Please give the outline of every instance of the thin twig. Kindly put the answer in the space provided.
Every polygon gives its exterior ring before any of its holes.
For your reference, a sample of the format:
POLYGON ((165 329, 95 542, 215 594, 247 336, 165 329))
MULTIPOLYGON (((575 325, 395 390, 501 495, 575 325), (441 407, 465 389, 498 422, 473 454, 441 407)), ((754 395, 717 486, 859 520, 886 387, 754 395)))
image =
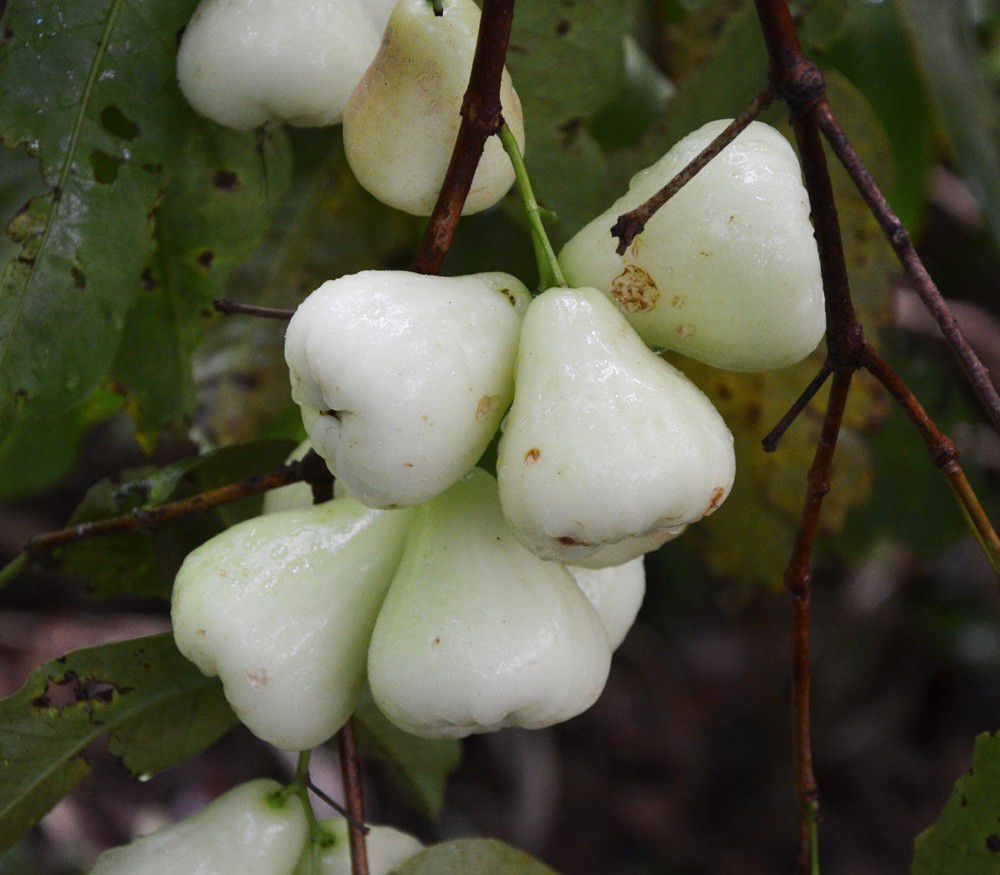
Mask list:
POLYGON ((825 99, 816 106, 816 117, 820 128, 875 217, 920 297, 940 328, 995 427, 1000 432, 1000 397, 988 370, 966 339, 940 292, 916 251, 905 227, 894 212, 841 127, 825 99))
POLYGON ((28 557, 26 553, 22 551, 0 570, 0 589, 1 589, 23 572, 26 568, 28 563, 28 557))
POLYGON ((249 315, 266 318, 285 320, 290 320, 294 314, 293 310, 260 306, 224 299, 215 299, 213 305, 215 310, 226 315, 249 315))
POLYGON ((515 0, 485 0, 469 82, 461 110, 462 120, 443 185, 427 227, 421 248, 413 264, 413 270, 427 274, 438 273, 453 238, 487 140, 499 132, 503 123, 500 89, 512 24, 515 0))
POLYGON ((306 776, 306 787, 324 802, 336 811, 348 821, 355 824, 366 836, 370 833, 370 827, 365 823, 356 821, 342 804, 337 802, 314 783, 308 773, 306 776))
POLYGON ((814 397, 826 382, 833 371, 830 361, 825 361, 818 373, 807 386, 774 428, 762 441, 762 446, 765 451, 771 453, 775 452, 781 439, 788 429, 805 409, 814 397))
POLYGON ((889 364, 870 346, 865 350, 865 366, 891 394, 913 423, 923 439, 933 463, 944 472, 963 513, 994 572, 1000 575, 1000 539, 958 461, 958 453, 950 439, 940 431, 909 388, 889 364))
POLYGON ((821 434, 808 478, 808 490, 790 562, 785 574, 785 583, 793 598, 792 642, 793 646, 793 713, 795 764, 795 781, 800 811, 800 847, 798 863, 800 872, 810 872, 813 858, 817 853, 816 826, 819 804, 817 786, 813 770, 810 711, 810 620, 811 586, 810 559, 819 527, 823 499, 829 491, 832 465, 853 373, 853 369, 846 368, 835 371, 821 434))
POLYGON ((750 105, 717 136, 689 163, 662 188, 641 205, 619 217, 611 230, 612 235, 619 239, 617 253, 622 256, 635 238, 639 235, 656 212, 661 208, 732 142, 742 131, 768 107, 773 100, 772 89, 768 86, 754 98, 750 105))
POLYGON ((188 517, 296 482, 329 479, 330 475, 324 462, 313 450, 302 460, 286 465, 272 473, 253 477, 166 504, 138 508, 127 515, 85 523, 37 536, 30 541, 25 551, 29 558, 37 558, 61 546, 121 532, 154 528, 176 520, 188 517))
POLYGON ((338 735, 338 744, 341 767, 345 788, 345 794, 349 816, 349 840, 351 857, 352 875, 368 875, 369 872, 365 834, 359 826, 365 822, 363 790, 361 774, 354 732, 353 723, 349 720, 340 731, 338 735))

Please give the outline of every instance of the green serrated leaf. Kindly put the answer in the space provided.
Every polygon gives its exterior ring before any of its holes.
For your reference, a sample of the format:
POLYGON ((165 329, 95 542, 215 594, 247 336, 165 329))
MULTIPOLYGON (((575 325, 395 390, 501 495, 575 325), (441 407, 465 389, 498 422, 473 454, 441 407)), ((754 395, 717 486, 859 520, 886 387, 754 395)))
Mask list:
POLYGON ((1000 869, 1000 734, 984 734, 976 739, 972 765, 966 775, 959 779, 937 823, 916 839, 912 875, 995 875, 1000 869))
POLYGON ((363 756, 383 763, 402 796, 419 812, 431 820, 437 820, 443 810, 447 779, 460 763, 462 750, 460 743, 453 739, 424 739, 408 734, 391 723, 379 710, 367 693, 356 709, 354 716, 359 749, 363 756))
POLYGON ((260 244, 289 186, 292 156, 284 130, 270 127, 248 136, 193 117, 187 122, 188 138, 176 158, 177 165, 155 214, 155 249, 142 274, 142 289, 127 317, 123 339, 110 375, 116 390, 125 396, 142 442, 149 448, 164 425, 181 421, 192 413, 195 401, 191 358, 212 315, 212 300, 222 296, 232 270, 253 255, 260 244))
MULTIPOLYGON (((100 599, 120 594, 168 599, 178 567, 190 551, 227 527, 260 513, 261 497, 255 497, 176 521, 151 531, 130 531, 68 545, 56 551, 51 558, 51 567, 61 573, 84 579, 88 593, 100 599)), ((71 525, 127 514, 139 507, 156 505, 183 498, 278 468, 294 447, 293 441, 272 439, 221 449, 197 458, 184 460, 159 470, 145 469, 124 472, 119 481, 103 480, 90 489, 71 519, 71 525)))
POLYGON ((987 77, 985 53, 979 42, 970 4, 959 0, 895 0, 923 72, 929 94, 946 129, 956 160, 991 227, 995 241, 1000 241, 1000 106, 994 86, 987 77))
POLYGON ((478 875, 556 875, 554 870, 527 854, 502 842, 491 839, 462 839, 444 843, 428 848, 412 857, 396 871, 394 875, 467 875, 472 872, 478 875))
POLYGON ((188 19, 196 0, 96 0, 90 4, 59 0, 21 0, 7 5, 1 21, 5 35, 0 52, 0 137, 9 145, 21 145, 39 158, 46 193, 27 202, 8 234, 20 249, 0 270, 0 438, 8 432, 17 414, 29 407, 42 414, 80 402, 96 387, 109 366, 141 273, 149 238, 149 214, 164 183, 164 157, 171 153, 180 128, 175 119, 187 112, 176 84, 174 71, 175 35, 188 19))
POLYGON ((225 702, 219 680, 205 677, 177 651, 169 634, 79 650, 34 671, 20 691, 0 704, 0 850, 11 846, 90 771, 83 754, 88 746, 106 735, 111 749, 137 774, 149 773, 177 764, 202 751, 237 722, 225 702), (183 727, 177 726, 178 715, 183 715, 183 727))

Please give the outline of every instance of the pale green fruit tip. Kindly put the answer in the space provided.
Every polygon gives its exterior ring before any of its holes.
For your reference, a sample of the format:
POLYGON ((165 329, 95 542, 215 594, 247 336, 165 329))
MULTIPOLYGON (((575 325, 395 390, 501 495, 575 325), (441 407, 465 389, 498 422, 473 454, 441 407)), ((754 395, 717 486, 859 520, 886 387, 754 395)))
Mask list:
POLYGON ((307 509, 270 514, 235 525, 190 553, 176 577, 172 602, 172 619, 177 647, 205 673, 221 677, 225 696, 242 722, 258 737, 284 750, 305 750, 329 740, 348 719, 363 688, 366 652, 373 624, 402 553, 409 511, 373 511, 346 497, 307 509))
POLYGON ((369 683, 377 705, 399 728, 424 737, 461 737, 511 726, 539 728, 566 720, 586 710, 598 698, 608 675, 611 650, 598 614, 564 567, 540 560, 518 542, 502 518, 494 478, 477 468, 444 494, 415 510, 402 561, 378 618, 369 651, 369 683))
POLYGON ((241 785, 226 793, 191 817, 120 847, 101 853, 90 875, 137 875, 142 872, 160 875, 190 875, 195 872, 216 875, 291 875, 308 835, 308 824, 301 800, 295 796, 287 796, 279 806, 273 802, 281 787, 276 781, 259 779, 241 785))
POLYGON ((619 565, 679 535, 686 526, 715 511, 730 493, 735 474, 734 439, 709 399, 677 369, 650 352, 612 303, 595 289, 551 289, 535 299, 524 319, 516 373, 516 397, 504 422, 497 463, 500 498, 505 516, 518 537, 540 557, 573 565, 619 565))

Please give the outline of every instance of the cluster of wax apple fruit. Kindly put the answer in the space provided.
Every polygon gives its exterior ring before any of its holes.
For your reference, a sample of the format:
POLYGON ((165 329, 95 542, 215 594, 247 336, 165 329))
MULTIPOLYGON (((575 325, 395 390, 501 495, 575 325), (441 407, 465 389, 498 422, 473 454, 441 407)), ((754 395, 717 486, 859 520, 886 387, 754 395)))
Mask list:
MULTIPOLYGON (((641 558, 719 507, 732 488, 735 466, 732 435, 704 393, 648 347, 674 350, 718 367, 748 371, 785 367, 809 355, 823 335, 824 317, 819 265, 797 159, 783 136, 755 122, 658 213, 622 256, 610 231, 617 216, 639 205, 684 167, 727 123, 719 120, 692 133, 633 180, 627 193, 568 242, 558 259, 571 287, 548 289, 533 300, 519 279, 499 272, 441 279, 398 271, 367 271, 325 283, 301 304, 287 329, 286 352, 292 387, 309 439, 295 455, 316 449, 336 477, 336 498, 315 506, 308 485, 287 486, 267 496, 264 515, 232 527, 189 554, 174 584, 172 615, 177 646, 208 675, 218 675, 237 715, 258 737, 287 750, 308 750, 343 727, 367 684, 384 715, 408 732, 427 737, 456 737, 512 726, 539 728, 570 718, 593 704, 604 686, 612 654, 634 621, 646 587, 641 558), (476 465, 500 429, 495 478, 476 465)), ((420 215, 430 214, 454 144, 480 16, 472 0, 385 0, 203 0, 182 39, 178 61, 179 82, 196 110, 226 125, 248 129, 272 118, 306 126, 343 122, 348 159, 360 182, 384 203, 420 215)), ((298 799, 256 781, 232 792, 189 821, 106 855, 104 873, 135 871, 134 853, 225 842, 208 828, 228 805, 242 805, 247 827, 230 846, 266 830, 284 864, 253 869, 286 874, 306 831, 298 799), (280 817, 283 827, 267 831, 264 820, 280 817)), ((487 146, 465 212, 497 204, 514 182, 513 167, 495 137, 487 146)), ((505 71, 502 95, 505 116, 523 150, 520 103, 505 71)))

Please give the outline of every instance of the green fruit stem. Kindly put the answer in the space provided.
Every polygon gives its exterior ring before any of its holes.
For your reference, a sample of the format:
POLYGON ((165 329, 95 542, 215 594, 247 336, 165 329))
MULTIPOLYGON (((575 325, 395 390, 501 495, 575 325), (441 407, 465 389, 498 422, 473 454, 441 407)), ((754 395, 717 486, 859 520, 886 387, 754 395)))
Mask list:
POLYGON ((9 563, 0 570, 0 589, 20 574, 27 567, 27 555, 23 552, 18 555, 9 563))
POLYGON ((309 826, 311 858, 311 868, 312 872, 318 872, 318 863, 320 850, 331 842, 331 837, 318 820, 312 807, 309 795, 309 766, 311 750, 300 751, 294 778, 284 789, 285 796, 292 795, 298 796, 302 803, 309 826))
POLYGON ((515 173, 517 186, 523 202, 527 219, 531 228, 532 238, 539 269, 541 290, 545 290, 552 287, 566 287, 566 282, 546 231, 542 217, 543 212, 536 199, 524 161, 512 130, 505 122, 500 132, 501 141, 512 163, 515 173))

